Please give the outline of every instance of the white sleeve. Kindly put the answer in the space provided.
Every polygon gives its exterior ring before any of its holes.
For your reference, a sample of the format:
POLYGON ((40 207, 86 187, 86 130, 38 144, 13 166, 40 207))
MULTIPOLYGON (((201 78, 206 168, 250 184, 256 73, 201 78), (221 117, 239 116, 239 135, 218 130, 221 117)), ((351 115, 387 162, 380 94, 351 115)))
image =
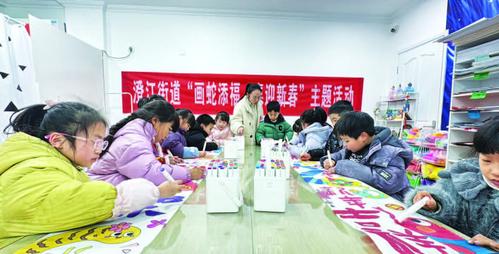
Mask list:
POLYGON ((127 180, 122 182, 116 186, 117 193, 117 197, 115 201, 115 205, 113 209, 113 218, 141 209, 147 206, 153 205, 159 198, 159 191, 158 187, 151 182, 145 179, 141 178, 127 180))

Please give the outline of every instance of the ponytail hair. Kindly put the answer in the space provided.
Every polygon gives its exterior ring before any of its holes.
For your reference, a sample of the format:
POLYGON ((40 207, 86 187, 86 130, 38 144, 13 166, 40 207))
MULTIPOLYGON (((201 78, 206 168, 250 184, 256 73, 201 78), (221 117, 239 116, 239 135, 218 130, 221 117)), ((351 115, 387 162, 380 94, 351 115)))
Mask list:
POLYGON ((258 83, 247 83, 245 90, 244 96, 239 99, 239 101, 246 96, 247 97, 249 97, 249 93, 250 95, 253 91, 258 90, 261 92, 262 92, 262 89, 258 83))
POLYGON ((167 100, 163 97, 157 94, 154 94, 148 97, 141 98, 138 102, 138 108, 141 108, 146 104, 152 101, 159 100, 165 101, 167 100))
POLYGON ((153 117, 157 117, 159 121, 163 123, 168 122, 178 123, 178 118, 174 108, 172 105, 164 100, 154 100, 147 103, 127 117, 123 119, 111 127, 109 131, 109 135, 104 139, 108 141, 107 149, 101 152, 101 157, 108 151, 111 145, 114 140, 114 135, 122 128, 131 121, 137 119, 141 119, 149 123, 153 117))
POLYGON ((9 120, 9 124, 4 130, 4 134, 11 134, 17 132, 23 132, 27 134, 38 138, 47 142, 44 137, 52 132, 68 134, 66 138, 70 143, 73 149, 75 139, 69 136, 77 136, 81 131, 88 137, 88 129, 93 125, 97 123, 101 123, 107 126, 107 122, 98 111, 84 104, 77 102, 61 102, 47 109, 45 104, 37 104, 20 109, 12 114, 9 120), (8 132, 10 128, 14 132, 8 132))

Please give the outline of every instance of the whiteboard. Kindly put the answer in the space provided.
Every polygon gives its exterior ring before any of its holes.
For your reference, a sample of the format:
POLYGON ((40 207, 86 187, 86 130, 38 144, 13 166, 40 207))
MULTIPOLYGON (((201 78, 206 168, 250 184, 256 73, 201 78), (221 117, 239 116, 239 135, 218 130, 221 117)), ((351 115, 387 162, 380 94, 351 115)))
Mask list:
POLYGON ((29 15, 29 21, 32 40, 32 47, 35 70, 35 78, 39 85, 40 91, 40 97, 42 101, 50 99, 56 101, 76 101, 84 103, 104 113, 106 108, 104 79, 103 58, 101 50, 95 48, 55 28, 44 21, 29 15))

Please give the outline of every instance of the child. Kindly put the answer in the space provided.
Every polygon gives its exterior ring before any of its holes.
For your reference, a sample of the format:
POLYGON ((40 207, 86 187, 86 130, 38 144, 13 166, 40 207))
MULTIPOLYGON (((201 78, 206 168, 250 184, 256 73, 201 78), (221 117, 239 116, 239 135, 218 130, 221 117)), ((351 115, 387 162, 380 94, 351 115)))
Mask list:
POLYGON ((332 131, 331 127, 326 124, 327 116, 325 111, 319 107, 318 107, 304 111, 300 117, 302 124, 303 130, 298 134, 298 138, 291 141, 290 152, 293 157, 300 157, 300 155, 307 152, 312 149, 318 149, 324 147, 328 137, 332 131))
POLYGON ((105 138, 109 143, 108 148, 103 151, 98 161, 94 163, 92 167, 88 172, 92 178, 106 181, 116 185, 125 180, 136 178, 144 178, 158 185, 167 180, 162 171, 166 170, 174 179, 186 181, 200 179, 203 173, 200 168, 189 169, 175 165, 163 164, 156 159, 155 150, 155 144, 160 143, 168 134, 174 123, 177 118, 174 108, 170 103, 162 100, 156 100, 149 102, 139 109, 110 128, 109 135, 105 138))
POLYGON ((381 135, 378 136, 374 124, 374 120, 367 113, 361 112, 348 112, 337 122, 334 130, 343 142, 344 146, 342 150, 331 155, 330 159, 325 156, 321 159, 321 163, 328 172, 337 174, 357 179, 378 189, 398 200, 403 200, 403 196, 409 189, 409 185, 405 170, 412 159, 412 151, 408 145, 392 136, 387 128, 379 129, 381 135))
POLYGON ((196 119, 196 123, 195 127, 189 130, 186 134, 187 145, 197 147, 201 151, 209 151, 218 149, 218 145, 214 142, 207 141, 206 139, 213 128, 215 124, 214 120, 211 116, 206 114, 202 114, 196 119), (206 141, 206 146, 205 144, 206 141))
POLYGON ((302 123, 301 119, 299 117, 294 123, 292 127, 292 128, 294 132, 294 133, 298 134, 303 130, 302 123))
POLYGON ((219 145, 223 145, 224 141, 232 137, 232 133, 230 129, 229 121, 230 121, 229 115, 226 111, 222 111, 218 113, 217 114, 215 118, 215 126, 212 130, 211 135, 210 133, 209 140, 210 140, 218 144, 219 145))
POLYGON ((334 127, 337 122, 341 117, 342 114, 353 111, 353 107, 350 101, 345 100, 341 100, 336 102, 329 108, 328 112, 329 116, 328 116, 331 122, 333 127, 334 127))
POLYGON ((299 141, 299 133, 303 130, 302 123, 301 119, 299 118, 297 119, 296 119, 292 127, 294 133, 293 134, 293 138, 290 140, 289 141, 290 144, 297 144, 299 141))
POLYGON ((194 115, 190 110, 186 109, 177 109, 176 112, 178 116, 179 123, 179 127, 178 131, 170 133, 167 137, 162 143, 162 147, 164 151, 170 150, 173 155, 178 157, 187 159, 192 158, 204 157, 207 153, 202 151, 200 152, 197 147, 187 147, 187 142, 185 137, 186 133, 190 128, 195 126, 196 123, 194 115))
POLYGON ((293 136, 293 131, 290 125, 284 119, 284 118, 280 112, 280 103, 276 101, 272 101, 267 104, 267 114, 264 119, 264 121, 259 124, 256 134, 256 143, 259 144, 263 138, 270 138, 276 140, 291 140, 293 136))
POLYGON ((473 141, 474 147, 478 154, 478 158, 463 160, 458 162, 450 168, 439 173, 440 179, 433 186, 422 186, 406 195, 406 205, 411 205, 424 197, 430 198, 420 212, 421 214, 440 221, 469 236, 473 236, 469 243, 488 247, 499 252, 499 135, 499 119, 485 124, 475 134, 473 141))
POLYGON ((86 226, 137 210, 155 203, 159 197, 175 196, 182 188, 175 182, 167 182, 158 187, 144 179, 135 179, 122 182, 116 186, 102 181, 91 181, 81 167, 89 167, 98 158, 101 151, 108 145, 103 139, 107 124, 103 117, 95 110, 83 104, 74 102, 61 102, 49 108, 44 104, 35 105, 21 109, 12 115, 18 114, 4 131, 7 135, 7 130, 10 126, 15 133, 0 145, 0 211, 0 240, 12 237, 61 231, 86 226))
MULTIPOLYGON (((320 160, 320 158, 327 154, 327 150, 332 154, 342 149, 342 145, 340 139, 336 135, 334 131, 332 131, 324 148, 311 150, 307 153, 303 154, 300 159, 305 161, 309 160, 316 161, 320 160)), ((329 119, 331 120, 333 127, 340 118, 342 114, 353 111, 353 108, 350 102, 345 100, 341 100, 336 102, 330 107, 328 111, 329 115, 329 119)))
POLYGON ((160 100, 165 101, 167 100, 163 97, 157 94, 154 94, 148 97, 145 97, 140 99, 137 104, 138 106, 138 108, 142 108, 143 106, 149 102, 156 100, 160 100))

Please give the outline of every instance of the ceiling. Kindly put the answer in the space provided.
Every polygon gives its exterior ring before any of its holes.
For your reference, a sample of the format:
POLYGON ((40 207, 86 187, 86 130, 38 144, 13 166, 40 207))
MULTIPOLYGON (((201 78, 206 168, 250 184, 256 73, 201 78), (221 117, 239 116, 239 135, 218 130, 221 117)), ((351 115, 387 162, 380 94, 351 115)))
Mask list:
POLYGON ((214 0, 0 0, 0 4, 8 5, 13 4, 18 5, 22 4, 47 5, 90 4, 125 5, 154 6, 165 7, 192 8, 241 11, 262 12, 271 12, 296 13, 317 14, 323 16, 358 16, 373 18, 391 18, 399 11, 415 3, 428 0, 307 0, 214 0))

